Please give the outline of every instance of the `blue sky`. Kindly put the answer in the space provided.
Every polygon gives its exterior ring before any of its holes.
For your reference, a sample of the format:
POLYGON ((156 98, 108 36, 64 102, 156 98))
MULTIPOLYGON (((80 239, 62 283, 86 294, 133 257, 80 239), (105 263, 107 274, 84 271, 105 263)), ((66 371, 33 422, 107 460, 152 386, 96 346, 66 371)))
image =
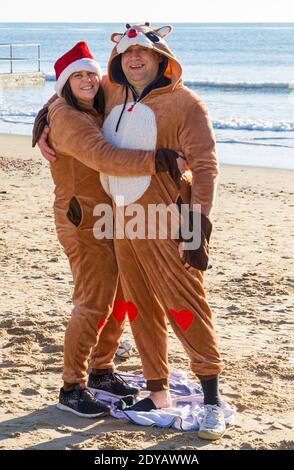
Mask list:
POLYGON ((65 0, 10 0, 0 9, 0 22, 6 21, 29 22, 114 22, 124 23, 128 22, 147 21, 160 23, 179 22, 294 22, 294 0, 204 0, 182 0, 178 1, 168 0, 148 0, 148 2, 141 2, 137 0, 106 0, 102 1, 96 0, 89 0, 76 2, 65 0))

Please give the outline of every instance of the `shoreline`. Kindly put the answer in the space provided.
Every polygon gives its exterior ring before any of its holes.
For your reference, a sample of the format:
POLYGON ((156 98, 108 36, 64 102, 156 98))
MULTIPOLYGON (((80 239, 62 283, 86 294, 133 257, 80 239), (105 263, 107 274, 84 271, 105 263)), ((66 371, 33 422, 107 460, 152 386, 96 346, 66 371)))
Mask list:
MULTIPOLYGON (((18 158, 40 158, 40 161, 42 161, 42 157, 40 151, 36 148, 32 148, 31 143, 31 136, 26 135, 14 134, 0 133, 0 157, 13 158, 12 154, 13 155, 15 154, 19 155, 18 158), (23 149, 25 149, 25 153, 23 155, 23 149)), ((281 168, 269 166, 251 165, 242 164, 234 163, 228 163, 220 162, 220 168, 234 168, 238 169, 242 168, 248 170, 255 169, 259 171, 289 172, 293 173, 294 169, 286 168, 281 168)))

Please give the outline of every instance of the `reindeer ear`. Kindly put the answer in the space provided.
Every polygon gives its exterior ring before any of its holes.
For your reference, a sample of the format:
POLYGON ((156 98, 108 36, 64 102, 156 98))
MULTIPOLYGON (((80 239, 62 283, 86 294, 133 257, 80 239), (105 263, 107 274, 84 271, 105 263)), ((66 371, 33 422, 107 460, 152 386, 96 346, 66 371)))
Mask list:
POLYGON ((124 34, 125 33, 113 33, 111 36, 111 41, 117 44, 118 43, 119 43, 122 38, 124 34))
POLYGON ((173 29, 172 26, 164 26, 158 29, 153 30, 162 38, 166 37, 169 33, 170 34, 173 29))

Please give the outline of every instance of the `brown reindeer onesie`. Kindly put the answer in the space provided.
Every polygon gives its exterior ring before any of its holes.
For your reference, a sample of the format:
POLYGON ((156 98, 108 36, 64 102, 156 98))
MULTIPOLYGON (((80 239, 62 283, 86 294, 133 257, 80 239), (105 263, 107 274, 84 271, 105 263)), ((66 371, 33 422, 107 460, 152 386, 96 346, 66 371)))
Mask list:
POLYGON ((114 33, 111 38, 116 44, 112 52, 108 70, 110 81, 105 83, 107 108, 103 131, 107 140, 118 147, 150 149, 165 147, 181 150, 185 156, 192 174, 191 211, 196 203, 201 206, 202 228, 202 243, 199 250, 185 253, 185 260, 194 267, 187 270, 178 252, 178 241, 171 234, 171 223, 169 222, 167 238, 162 240, 156 227, 156 237, 128 236, 128 224, 139 205, 144 208, 144 219, 140 219, 140 228, 148 229, 153 222, 149 220, 148 207, 153 204, 168 206, 180 201, 180 191, 167 173, 150 176, 120 178, 105 172, 100 175, 102 185, 116 205, 116 227, 126 232, 124 238, 115 238, 115 250, 125 297, 129 305, 131 325, 143 366, 148 390, 158 391, 167 387, 169 371, 167 353, 167 336, 166 320, 168 320, 189 356, 192 370, 201 380, 217 376, 223 368, 216 341, 211 311, 207 302, 203 285, 203 271, 206 267, 203 257, 206 252, 212 225, 208 218, 212 210, 218 173, 218 165, 215 150, 215 141, 209 115, 202 101, 191 91, 183 85, 181 66, 163 39, 172 29, 168 26, 154 30, 147 24, 127 26, 126 33, 114 33), (121 56, 129 47, 135 45, 150 48, 163 56, 162 68, 156 82, 146 89, 138 98, 128 83, 121 66, 121 56))
POLYGON ((64 348, 64 365, 63 380, 68 383, 85 383, 87 376, 87 362, 92 347, 92 368, 102 371, 113 368, 113 361, 123 329, 125 308, 123 304, 123 295, 119 286, 115 303, 113 304, 118 282, 118 271, 114 250, 113 239, 96 239, 93 230, 97 217, 93 214, 96 204, 105 204, 111 207, 111 200, 102 187, 97 171, 107 171, 114 175, 150 175, 155 174, 157 162, 164 162, 165 157, 175 153, 163 150, 158 152, 117 149, 107 142, 100 131, 102 120, 97 111, 92 108, 82 112, 67 104, 63 98, 58 98, 49 106, 48 121, 51 128, 49 140, 57 155, 57 161, 50 165, 51 172, 55 185, 55 193, 54 210, 57 235, 69 260, 75 286, 73 296, 74 309, 66 330, 64 348))

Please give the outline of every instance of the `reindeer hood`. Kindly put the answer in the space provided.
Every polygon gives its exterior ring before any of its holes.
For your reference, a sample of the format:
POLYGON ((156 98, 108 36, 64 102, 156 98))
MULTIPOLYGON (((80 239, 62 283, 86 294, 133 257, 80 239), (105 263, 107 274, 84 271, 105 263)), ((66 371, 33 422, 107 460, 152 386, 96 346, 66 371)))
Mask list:
POLYGON ((123 33, 112 33, 111 40, 116 44, 112 51, 108 66, 108 73, 111 81, 120 85, 127 84, 126 78, 121 67, 121 54, 125 52, 129 47, 136 45, 152 49, 165 57, 159 68, 159 76, 163 77, 168 80, 168 83, 171 83, 173 90, 178 84, 182 83, 182 69, 180 64, 166 43, 164 39, 172 30, 172 26, 164 26, 154 30, 148 23, 142 24, 126 25, 127 30, 123 33))

